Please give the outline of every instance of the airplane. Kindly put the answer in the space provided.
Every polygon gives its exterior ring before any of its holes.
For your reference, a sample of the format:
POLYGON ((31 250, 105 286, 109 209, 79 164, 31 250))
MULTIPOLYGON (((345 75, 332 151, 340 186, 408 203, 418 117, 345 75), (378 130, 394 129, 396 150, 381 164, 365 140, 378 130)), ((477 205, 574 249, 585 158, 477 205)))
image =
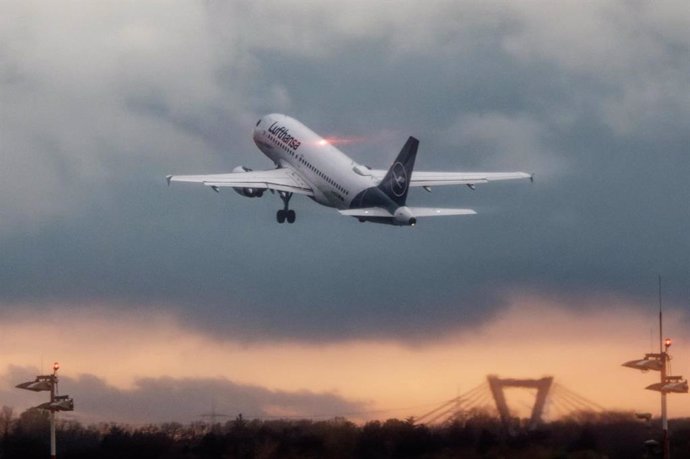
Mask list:
POLYGON ((419 141, 410 135, 389 170, 377 170, 358 163, 296 119, 282 114, 273 113, 260 118, 253 129, 253 140, 262 153, 272 160, 276 167, 270 170, 255 171, 244 166, 238 166, 231 173, 202 175, 166 175, 167 183, 176 182, 199 183, 217 192, 222 188, 230 187, 240 195, 251 198, 263 196, 265 191, 277 192, 283 203, 283 209, 277 210, 276 219, 278 223, 295 223, 296 212, 288 207, 293 194, 306 195, 319 204, 336 209, 340 214, 357 218, 361 222, 381 223, 399 226, 415 226, 418 218, 426 217, 476 214, 473 209, 453 208, 407 207, 406 203, 409 187, 420 187, 430 192, 432 186, 465 185, 474 190, 476 185, 500 180, 533 179, 533 175, 523 172, 433 172, 413 171, 419 141))

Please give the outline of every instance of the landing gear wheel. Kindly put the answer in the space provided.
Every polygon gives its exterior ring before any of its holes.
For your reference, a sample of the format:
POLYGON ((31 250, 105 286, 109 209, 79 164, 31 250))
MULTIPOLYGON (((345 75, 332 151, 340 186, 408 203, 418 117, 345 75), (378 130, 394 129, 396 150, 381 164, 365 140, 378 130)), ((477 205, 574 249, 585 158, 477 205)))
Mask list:
POLYGON ((287 220, 288 223, 294 223, 296 216, 295 211, 288 208, 289 202, 292 196, 292 192, 287 192, 279 191, 279 195, 284 205, 284 209, 279 210, 276 215, 277 222, 282 224, 287 220))

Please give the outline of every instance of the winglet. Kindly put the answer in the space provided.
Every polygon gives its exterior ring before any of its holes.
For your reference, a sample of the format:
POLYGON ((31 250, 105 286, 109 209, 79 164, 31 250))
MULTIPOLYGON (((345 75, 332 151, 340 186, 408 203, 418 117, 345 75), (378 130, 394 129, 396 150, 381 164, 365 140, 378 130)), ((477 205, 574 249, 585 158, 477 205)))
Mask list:
POLYGON ((166 178, 167 185, 170 186, 172 177, 174 176, 172 175, 168 175, 164 178, 166 178))
POLYGON ((533 173, 531 173, 529 178, 531 183, 534 183, 535 174, 533 173))

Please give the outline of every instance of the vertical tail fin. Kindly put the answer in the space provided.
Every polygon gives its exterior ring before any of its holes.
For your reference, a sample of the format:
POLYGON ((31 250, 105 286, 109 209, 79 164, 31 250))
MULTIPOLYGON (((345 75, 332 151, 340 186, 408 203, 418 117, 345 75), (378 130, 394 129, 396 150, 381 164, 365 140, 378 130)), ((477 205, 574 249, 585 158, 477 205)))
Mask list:
POLYGON ((396 159, 378 186, 379 189, 389 197, 397 204, 401 206, 405 205, 407 194, 417 152, 419 141, 413 137, 409 137, 396 159))

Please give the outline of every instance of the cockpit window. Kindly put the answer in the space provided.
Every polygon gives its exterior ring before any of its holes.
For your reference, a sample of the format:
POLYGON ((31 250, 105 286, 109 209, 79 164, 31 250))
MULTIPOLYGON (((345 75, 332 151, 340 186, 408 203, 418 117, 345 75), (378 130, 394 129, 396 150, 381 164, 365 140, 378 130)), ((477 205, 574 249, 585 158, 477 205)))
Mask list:
POLYGON ((257 128, 258 127, 261 121, 261 119, 259 119, 256 124, 257 128))

